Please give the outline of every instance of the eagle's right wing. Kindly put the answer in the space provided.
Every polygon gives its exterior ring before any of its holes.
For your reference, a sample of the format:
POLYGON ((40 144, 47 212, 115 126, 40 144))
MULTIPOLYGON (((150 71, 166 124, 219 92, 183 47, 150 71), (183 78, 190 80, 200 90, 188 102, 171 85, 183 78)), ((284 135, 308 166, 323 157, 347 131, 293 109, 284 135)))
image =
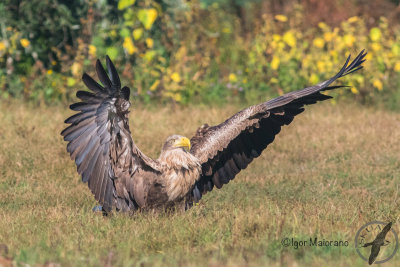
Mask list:
POLYGON ((110 211, 114 206, 119 210, 126 210, 135 209, 136 205, 133 194, 134 182, 132 174, 140 168, 157 172, 159 168, 158 163, 146 156, 137 148, 131 137, 128 122, 128 114, 130 105, 129 98, 130 90, 127 86, 121 89, 121 83, 115 67, 107 55, 108 75, 98 59, 95 67, 98 76, 104 87, 100 85, 85 73, 82 78, 84 83, 93 92, 78 91, 76 96, 83 101, 70 105, 71 109, 79 112, 64 121, 70 125, 60 133, 68 143, 67 150, 76 164, 78 173, 82 175, 82 181, 87 182, 90 189, 105 211, 110 211))

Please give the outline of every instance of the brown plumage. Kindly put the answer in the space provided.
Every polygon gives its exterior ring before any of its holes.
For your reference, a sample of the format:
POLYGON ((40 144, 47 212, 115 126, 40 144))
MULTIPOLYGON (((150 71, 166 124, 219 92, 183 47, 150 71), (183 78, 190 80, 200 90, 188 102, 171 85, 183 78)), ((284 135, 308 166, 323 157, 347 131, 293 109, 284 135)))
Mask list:
POLYGON ((341 86, 327 87, 335 80, 362 68, 365 55, 364 50, 349 64, 350 56, 340 71, 332 78, 317 85, 289 93, 266 102, 246 108, 217 126, 202 125, 191 140, 176 134, 167 138, 158 159, 154 160, 143 154, 135 144, 131 136, 128 123, 130 89, 126 87, 121 88, 120 80, 115 68, 110 59, 106 58, 108 75, 98 60, 96 64, 96 70, 103 87, 86 74, 82 78, 84 83, 92 92, 78 91, 76 96, 83 101, 70 105, 71 109, 80 112, 68 118, 65 122, 71 124, 61 134, 68 143, 67 150, 76 164, 78 173, 82 175, 83 182, 87 182, 97 201, 102 205, 104 210, 108 212, 115 208, 121 212, 139 209, 167 207, 179 203, 189 207, 195 202, 199 201, 203 194, 213 189, 214 185, 219 188, 230 181, 268 146, 280 131, 282 126, 291 122, 295 116, 304 110, 303 106, 331 98, 320 91, 335 89, 341 86))

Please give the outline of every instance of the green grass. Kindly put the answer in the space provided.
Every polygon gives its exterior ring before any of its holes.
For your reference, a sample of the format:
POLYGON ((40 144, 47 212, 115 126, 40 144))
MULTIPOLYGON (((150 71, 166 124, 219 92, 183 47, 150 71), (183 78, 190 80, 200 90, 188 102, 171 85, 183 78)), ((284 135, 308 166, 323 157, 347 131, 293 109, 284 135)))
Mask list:
MULTIPOLYGON (((96 203, 87 186, 81 182, 74 165, 66 152, 66 144, 58 133, 65 127, 63 120, 72 113, 64 107, 30 107, 20 102, 0 103, 0 244, 8 245, 9 251, 6 257, 18 264, 43 265, 47 263, 56 263, 66 266, 188 265, 235 266, 251 265, 298 266, 366 266, 353 249, 355 234, 360 226, 372 220, 393 221, 395 230, 400 233, 399 221, 400 147, 400 114, 351 104, 333 105, 325 103, 310 107, 279 134, 272 145, 231 183, 204 196, 199 205, 186 212, 170 214, 138 213, 132 216, 121 214, 105 217, 90 211, 96 203), (281 240, 286 237, 298 240, 315 236, 327 240, 349 240, 349 247, 282 247, 281 240)), ((148 156, 157 157, 164 139, 174 133, 191 136, 201 123, 217 124, 240 109, 236 106, 179 108, 174 106, 148 109, 140 106, 132 110, 130 126, 137 144, 148 156)), ((398 254, 384 266, 399 266, 400 258, 398 254)))

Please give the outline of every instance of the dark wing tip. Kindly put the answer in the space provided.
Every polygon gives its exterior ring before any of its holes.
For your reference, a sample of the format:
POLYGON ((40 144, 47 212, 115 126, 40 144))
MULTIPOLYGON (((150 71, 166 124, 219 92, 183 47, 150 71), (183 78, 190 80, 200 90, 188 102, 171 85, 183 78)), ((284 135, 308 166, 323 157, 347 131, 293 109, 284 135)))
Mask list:
POLYGON ((82 76, 82 80, 87 87, 89 89, 95 93, 98 94, 104 94, 106 93, 105 88, 104 88, 94 80, 91 76, 86 73, 85 72, 82 76))
POLYGON ((82 76, 82 79, 85 83, 85 79, 86 80, 92 79, 90 75, 88 75, 85 71, 82 76))
POLYGON ((363 68, 362 63, 365 62, 365 59, 364 59, 367 53, 364 48, 348 66, 347 65, 347 64, 350 58, 350 54, 347 61, 343 72, 340 76, 341 77, 352 73, 358 70, 363 68))
POLYGON ((117 90, 121 88, 121 84, 119 76, 117 71, 109 56, 107 54, 106 57, 106 63, 108 71, 109 76, 111 80, 112 84, 117 90))
POLYGON ((106 56, 106 63, 108 68, 111 64, 114 68, 114 64, 113 64, 111 59, 107 54, 106 56))
POLYGON ((109 93, 113 93, 115 90, 116 89, 112 87, 112 83, 105 70, 99 59, 97 59, 96 62, 96 70, 98 77, 102 83, 109 93))

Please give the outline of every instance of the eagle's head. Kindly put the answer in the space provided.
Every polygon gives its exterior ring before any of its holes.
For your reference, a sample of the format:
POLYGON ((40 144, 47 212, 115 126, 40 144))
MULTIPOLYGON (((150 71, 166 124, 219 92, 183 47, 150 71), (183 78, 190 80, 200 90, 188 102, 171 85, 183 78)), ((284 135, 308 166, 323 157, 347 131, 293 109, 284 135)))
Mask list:
POLYGON ((165 142, 162 149, 163 152, 169 151, 177 149, 182 149, 186 151, 190 151, 191 146, 190 141, 189 139, 183 136, 179 135, 171 135, 173 136, 169 136, 165 142))

